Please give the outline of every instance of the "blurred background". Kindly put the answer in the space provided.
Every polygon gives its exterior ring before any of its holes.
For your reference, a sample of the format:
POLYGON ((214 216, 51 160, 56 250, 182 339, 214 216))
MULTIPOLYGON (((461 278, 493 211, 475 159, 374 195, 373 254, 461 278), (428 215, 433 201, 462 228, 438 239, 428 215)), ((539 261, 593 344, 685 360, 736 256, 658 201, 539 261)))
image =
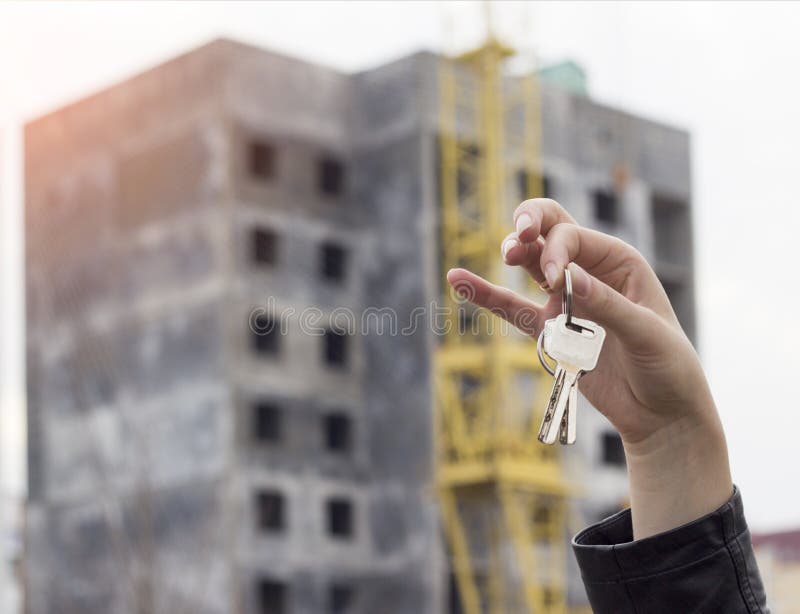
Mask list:
POLYGON ((586 599, 567 544, 570 534, 626 505, 625 459, 613 428, 583 400, 576 446, 544 449, 534 438, 550 387, 531 342, 510 331, 489 332, 489 320, 452 299, 441 282, 447 267, 464 264, 533 297, 539 290, 500 263, 499 248, 515 205, 533 194, 555 197, 581 222, 631 241, 650 259, 703 360, 726 428, 735 481, 742 491, 771 605, 777 614, 800 611, 800 495, 797 491, 794 376, 800 327, 790 316, 796 307, 796 143, 800 141, 797 26, 800 6, 793 3, 346 3, 6 3, 0 4, 0 523, 0 612, 219 612, 246 613, 586 612, 586 599), (441 307, 449 333, 433 322, 441 307))

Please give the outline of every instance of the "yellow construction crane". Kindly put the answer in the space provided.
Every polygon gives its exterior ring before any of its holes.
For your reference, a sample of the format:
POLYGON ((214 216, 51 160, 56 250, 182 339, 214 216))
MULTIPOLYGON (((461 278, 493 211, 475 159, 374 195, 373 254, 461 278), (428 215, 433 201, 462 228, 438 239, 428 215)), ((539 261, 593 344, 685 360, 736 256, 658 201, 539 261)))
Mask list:
MULTIPOLYGON (((466 614, 566 613, 566 586, 567 490, 556 448, 539 444, 536 435, 552 380, 539 366, 534 341, 512 331, 488 330, 499 325, 490 314, 475 311, 443 286, 444 303, 449 309, 449 327, 436 354, 437 436, 437 483, 442 519, 461 610, 466 614)), ((519 186, 522 182, 529 197, 542 194, 542 174, 538 155, 540 136, 540 99, 534 70, 523 76, 509 77, 505 66, 515 52, 491 34, 482 46, 459 56, 442 58, 440 81, 441 126, 440 133, 441 247, 443 272, 453 267, 466 267, 495 282, 507 282, 511 271, 500 262, 500 243, 511 228, 511 215, 521 196, 519 186)))

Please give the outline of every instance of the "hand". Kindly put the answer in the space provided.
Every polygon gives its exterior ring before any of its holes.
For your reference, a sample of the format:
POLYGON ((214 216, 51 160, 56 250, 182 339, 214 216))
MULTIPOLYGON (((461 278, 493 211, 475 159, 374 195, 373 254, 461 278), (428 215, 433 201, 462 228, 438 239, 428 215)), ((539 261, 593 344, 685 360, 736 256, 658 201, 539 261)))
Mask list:
POLYGON ((712 397, 696 353, 681 327, 656 274, 637 250, 617 238, 578 225, 557 202, 547 199, 532 199, 521 204, 514 213, 515 232, 504 238, 501 249, 506 264, 522 267, 551 294, 546 304, 542 306, 463 269, 451 269, 446 277, 458 292, 470 285, 469 299, 514 323, 521 312, 534 313, 533 325, 527 324, 524 332, 537 336, 544 321, 560 313, 565 267, 569 266, 573 284, 573 314, 593 320, 607 329, 606 339, 597 368, 581 378, 581 393, 618 428, 626 451, 630 476, 634 535, 638 538, 674 527, 716 509, 730 497, 732 490, 724 435, 712 397))

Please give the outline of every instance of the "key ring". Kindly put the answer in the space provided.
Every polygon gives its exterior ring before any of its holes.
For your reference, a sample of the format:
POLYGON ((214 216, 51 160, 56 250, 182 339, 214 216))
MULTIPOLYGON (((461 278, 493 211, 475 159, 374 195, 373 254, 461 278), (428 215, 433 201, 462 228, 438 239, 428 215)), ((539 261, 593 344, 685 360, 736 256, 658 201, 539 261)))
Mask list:
MULTIPOLYGON (((566 315, 566 325, 569 326, 572 322, 572 304, 573 294, 571 276, 570 270, 567 267, 564 271, 565 277, 565 285, 562 294, 562 313, 566 315)), ((555 369, 550 366, 545 360, 543 347, 544 327, 537 338, 537 354, 542 366, 551 376, 555 376, 555 369)))
POLYGON ((555 376, 555 369, 550 366, 544 359, 543 343, 544 333, 544 328, 538 337, 537 344, 537 354, 539 359, 542 366, 551 376, 555 376))
POLYGON ((572 323, 572 315, 573 293, 571 275, 569 268, 565 268, 564 272, 565 276, 565 284, 564 289, 562 292, 562 313, 566 314, 566 325, 569 327, 572 323))

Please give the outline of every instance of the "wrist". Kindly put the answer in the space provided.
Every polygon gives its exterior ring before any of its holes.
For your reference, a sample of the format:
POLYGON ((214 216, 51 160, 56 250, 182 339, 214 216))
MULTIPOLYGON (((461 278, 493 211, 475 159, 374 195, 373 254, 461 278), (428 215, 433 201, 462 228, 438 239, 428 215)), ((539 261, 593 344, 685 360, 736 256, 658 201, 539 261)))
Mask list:
POLYGON ((623 441, 628 465, 634 538, 639 539, 675 528, 712 512, 727 501, 733 492, 725 436, 712 400, 710 407, 701 412, 691 412, 643 438, 623 441))

